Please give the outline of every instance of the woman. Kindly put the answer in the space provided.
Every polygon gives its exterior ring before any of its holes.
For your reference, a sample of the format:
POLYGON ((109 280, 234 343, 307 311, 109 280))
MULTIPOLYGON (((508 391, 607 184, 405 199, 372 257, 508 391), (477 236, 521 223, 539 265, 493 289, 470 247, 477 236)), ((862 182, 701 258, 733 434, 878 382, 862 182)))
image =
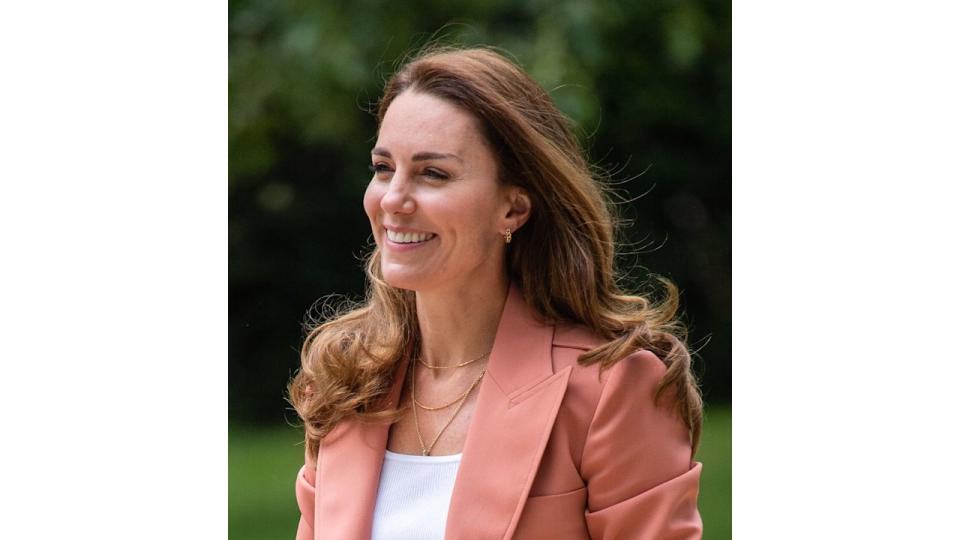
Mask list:
POLYGON ((296 538, 486 539, 491 538, 700 538, 701 524, 696 502, 701 465, 692 460, 700 430, 702 404, 690 367, 690 357, 676 324, 677 290, 666 281, 667 300, 659 304, 619 291, 614 273, 614 223, 599 183, 593 177, 566 120, 543 89, 520 68, 493 51, 436 49, 410 61, 387 83, 378 113, 378 138, 372 152, 372 177, 363 200, 377 246, 368 262, 369 292, 365 303, 311 330, 302 348, 302 368, 290 385, 291 399, 306 428, 306 463, 297 477, 296 492, 302 514, 296 538))

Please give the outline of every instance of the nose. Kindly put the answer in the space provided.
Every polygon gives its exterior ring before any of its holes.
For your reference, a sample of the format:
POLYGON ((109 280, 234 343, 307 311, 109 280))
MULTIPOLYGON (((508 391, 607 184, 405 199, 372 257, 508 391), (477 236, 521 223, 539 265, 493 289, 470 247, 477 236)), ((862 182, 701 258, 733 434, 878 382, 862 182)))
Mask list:
POLYGON ((380 201, 380 205, 383 210, 390 214, 410 214, 417 208, 413 196, 411 182, 398 169, 388 183, 387 189, 380 201))

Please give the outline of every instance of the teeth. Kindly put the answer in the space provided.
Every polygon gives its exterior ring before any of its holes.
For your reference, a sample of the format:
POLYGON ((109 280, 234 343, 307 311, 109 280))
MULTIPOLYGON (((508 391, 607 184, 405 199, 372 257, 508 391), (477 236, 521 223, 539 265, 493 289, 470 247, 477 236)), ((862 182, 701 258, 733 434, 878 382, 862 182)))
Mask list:
POLYGON ((417 243, 432 239, 435 235, 431 233, 400 233, 388 230, 386 232, 388 239, 394 242, 401 243, 417 243))

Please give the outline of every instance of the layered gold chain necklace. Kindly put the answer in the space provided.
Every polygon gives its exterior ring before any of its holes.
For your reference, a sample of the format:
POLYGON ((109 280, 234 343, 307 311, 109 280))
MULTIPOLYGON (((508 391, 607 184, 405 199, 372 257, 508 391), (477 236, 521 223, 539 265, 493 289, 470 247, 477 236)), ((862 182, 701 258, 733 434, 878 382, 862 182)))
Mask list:
POLYGON ((440 366, 427 364, 418 356, 417 361, 411 364, 411 399, 415 428, 423 456, 428 456, 442 435, 459 413, 471 392, 478 386, 486 371, 485 366, 479 374, 464 392, 454 400, 446 404, 438 406, 427 406, 418 401, 415 394, 416 363, 420 364, 431 369, 443 369, 464 367, 488 356, 489 352, 472 360, 452 366, 440 366), (437 411, 445 409, 456 404, 454 412, 439 431, 430 444, 426 445, 420 429, 417 410, 419 408, 430 411, 437 411))

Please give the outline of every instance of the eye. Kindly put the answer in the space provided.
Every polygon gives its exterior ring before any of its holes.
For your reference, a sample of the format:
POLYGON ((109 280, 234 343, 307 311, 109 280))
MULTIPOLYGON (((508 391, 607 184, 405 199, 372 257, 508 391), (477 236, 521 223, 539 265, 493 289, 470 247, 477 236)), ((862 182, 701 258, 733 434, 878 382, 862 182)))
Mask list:
POLYGON ((368 165, 368 169, 373 173, 377 175, 388 173, 392 171, 388 164, 382 162, 372 164, 368 165))
POLYGON ((423 171, 423 175, 431 178, 441 180, 446 180, 450 176, 436 169, 428 168, 423 171))

